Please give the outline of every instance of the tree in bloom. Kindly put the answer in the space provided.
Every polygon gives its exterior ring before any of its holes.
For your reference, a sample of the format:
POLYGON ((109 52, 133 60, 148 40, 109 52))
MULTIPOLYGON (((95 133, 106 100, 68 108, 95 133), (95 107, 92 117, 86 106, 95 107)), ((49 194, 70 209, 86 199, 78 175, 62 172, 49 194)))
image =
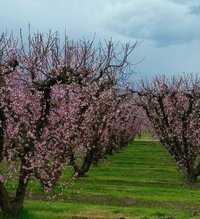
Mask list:
POLYGON ((139 120, 139 108, 133 98, 133 96, 127 93, 128 94, 118 95, 116 98, 116 103, 111 112, 108 116, 107 121, 106 127, 103 131, 102 140, 102 142, 105 148, 105 154, 112 154, 113 150, 117 150, 120 149, 125 146, 129 142, 134 139, 136 135, 140 129, 141 124, 139 120))
MULTIPOLYGON (((113 85, 106 88, 100 90, 89 87, 92 89, 87 94, 87 98, 82 98, 83 101, 86 101, 84 105, 82 102, 80 109, 82 112, 77 122, 77 135, 74 140, 70 157, 70 163, 74 168, 76 176, 83 176, 88 171, 90 167, 93 163, 97 164, 105 155, 111 153, 112 150, 116 150, 126 143, 135 136, 137 130, 135 121, 137 116, 136 103, 134 108, 134 104, 132 100, 132 95, 126 93, 120 94, 119 89, 113 87, 113 85), (80 164, 80 160, 82 160, 81 166, 80 164)), ((86 93, 84 90, 84 95, 86 93)))
POLYGON ((0 205, 3 212, 13 215, 18 214, 22 209, 27 187, 31 177, 35 177, 40 180, 45 189, 50 189, 58 179, 61 172, 66 164, 71 162, 71 153, 76 147, 76 150, 90 150, 97 145, 94 141, 99 141, 100 137, 96 138, 96 134, 102 131, 104 124, 104 112, 101 116, 101 112, 108 109, 112 103, 109 93, 109 89, 111 90, 121 82, 125 75, 125 69, 129 66, 128 57, 136 45, 131 46, 127 44, 120 49, 111 41, 107 42, 105 46, 99 44, 97 48, 94 47, 93 42, 85 41, 74 42, 69 40, 65 37, 64 42, 61 41, 57 33, 53 34, 50 31, 46 38, 40 33, 29 35, 27 42, 24 42, 22 37, 17 41, 11 36, 2 35, 0 39, 0 157, 0 163, 1 167, 0 176, 0 205), (11 195, 6 187, 6 182, 10 179, 16 183, 16 191, 11 195), (104 97, 108 102, 104 102, 104 97))
POLYGON ((200 95, 199 78, 191 75, 181 76, 173 77, 171 80, 164 77, 156 77, 152 83, 142 82, 141 85, 141 90, 137 93, 139 97, 138 103, 142 106, 146 113, 154 128, 155 132, 163 145, 175 160, 180 167, 187 175, 189 182, 196 182, 197 178, 200 174, 200 164, 199 160, 200 154, 200 143, 199 139, 200 127, 200 115, 199 111, 200 103, 200 95))

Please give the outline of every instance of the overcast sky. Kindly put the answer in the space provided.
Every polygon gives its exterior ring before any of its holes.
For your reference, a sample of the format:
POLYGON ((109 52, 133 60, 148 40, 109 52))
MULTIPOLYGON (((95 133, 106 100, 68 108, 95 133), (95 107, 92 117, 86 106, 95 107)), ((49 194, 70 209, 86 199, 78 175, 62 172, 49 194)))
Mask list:
POLYGON ((8 31, 12 30, 17 33, 20 27, 26 31, 30 22, 32 31, 40 30, 42 32, 47 32, 50 28, 54 31, 58 30, 62 34, 66 30, 69 37, 74 39, 93 38, 95 32, 97 38, 103 40, 112 38, 114 41, 129 42, 133 44, 136 41, 142 42, 138 46, 130 58, 133 63, 136 63, 144 58, 142 62, 135 66, 135 71, 143 75, 168 74, 168 75, 186 72, 200 73, 200 0, 70 0, 0 0, 0 31, 8 31))

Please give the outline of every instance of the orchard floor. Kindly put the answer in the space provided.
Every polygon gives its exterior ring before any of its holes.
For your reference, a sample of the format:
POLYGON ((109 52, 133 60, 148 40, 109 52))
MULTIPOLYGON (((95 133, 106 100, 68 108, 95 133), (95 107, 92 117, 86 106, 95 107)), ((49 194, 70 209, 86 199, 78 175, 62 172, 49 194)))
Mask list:
POLYGON ((41 192, 39 184, 32 182, 28 191, 33 193, 28 196, 25 202, 25 210, 22 218, 39 219, 61 219, 72 218, 74 219, 99 218, 129 219, 127 218, 144 219, 150 218, 163 219, 170 219, 174 218, 187 219, 191 218, 195 219, 200 218, 200 183, 193 185, 187 184, 183 174, 180 173, 176 165, 166 151, 162 147, 159 142, 146 138, 142 138, 135 141, 122 150, 107 158, 107 160, 97 166, 92 167, 87 176, 82 179, 71 181, 65 177, 70 174, 70 170, 66 170, 62 177, 63 181, 67 181, 67 183, 61 183, 55 190, 56 194, 62 193, 62 195, 58 195, 52 200, 44 198, 41 192))

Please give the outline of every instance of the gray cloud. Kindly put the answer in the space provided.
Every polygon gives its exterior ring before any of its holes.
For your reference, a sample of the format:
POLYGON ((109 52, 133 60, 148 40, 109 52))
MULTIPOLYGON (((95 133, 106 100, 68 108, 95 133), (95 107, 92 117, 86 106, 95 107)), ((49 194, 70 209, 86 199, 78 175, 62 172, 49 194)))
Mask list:
POLYGON ((177 4, 193 5, 195 5, 199 4, 199 0, 168 0, 177 4))
POLYGON ((25 32, 30 21, 32 32, 38 30, 42 32, 47 32, 50 28, 53 31, 58 30, 62 36, 66 27, 68 37, 76 40, 83 37, 91 39, 96 32, 96 41, 112 38, 115 41, 135 43, 135 40, 145 40, 135 50, 129 59, 133 63, 137 63, 145 57, 144 61, 135 66, 135 71, 142 73, 137 76, 161 74, 179 73, 184 71, 189 72, 198 72, 200 69, 199 55, 200 41, 200 17, 198 13, 199 0, 104 0, 26 0, 0 0, 1 4, 0 11, 0 31, 11 30, 18 34, 21 27, 25 32))
POLYGON ((95 1, 89 0, 49 0, 1 0, 0 14, 0 18, 1 22, 0 29, 2 31, 6 29, 10 29, 19 30, 19 28, 27 29, 29 21, 33 30, 33 31, 38 30, 45 32, 50 29, 54 30, 58 30, 62 33, 66 29, 69 34, 76 35, 80 37, 89 33, 89 34, 94 35, 94 33, 99 31, 99 21, 102 20, 103 14, 101 13, 104 6, 99 0, 95 1))
MULTIPOLYGON (((196 39, 200 38, 200 17, 194 16, 191 12, 191 6, 188 5, 188 1, 185 1, 185 4, 180 4, 176 1, 167 1, 152 0, 151 3, 147 0, 133 0, 135 1, 130 1, 116 5, 112 9, 112 15, 109 20, 108 27, 109 28, 118 33, 135 39, 148 40, 153 41, 156 45, 161 46, 167 46, 185 43, 187 43, 196 39)), ((193 13, 200 11, 200 7, 193 8, 193 13)))
POLYGON ((196 5, 190 7, 190 12, 191 14, 200 15, 200 4, 196 5))

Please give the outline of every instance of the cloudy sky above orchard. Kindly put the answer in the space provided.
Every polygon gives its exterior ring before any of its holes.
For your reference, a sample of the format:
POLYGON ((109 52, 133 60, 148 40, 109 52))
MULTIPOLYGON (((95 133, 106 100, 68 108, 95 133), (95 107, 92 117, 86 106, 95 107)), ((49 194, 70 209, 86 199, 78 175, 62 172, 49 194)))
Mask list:
POLYGON ((97 40, 112 39, 115 41, 128 42, 132 44, 136 41, 141 42, 137 47, 130 58, 133 63, 143 60, 140 64, 135 65, 135 71, 143 75, 168 74, 176 74, 186 72, 200 73, 200 0, 72 0, 0 0, 1 4, 0 11, 0 32, 13 30, 15 33, 19 32, 19 28, 26 30, 30 21, 32 32, 38 30, 42 32, 46 32, 50 29, 54 31, 58 30, 62 36, 66 28, 67 35, 71 38, 76 39, 88 38, 92 39, 95 33, 97 40))

